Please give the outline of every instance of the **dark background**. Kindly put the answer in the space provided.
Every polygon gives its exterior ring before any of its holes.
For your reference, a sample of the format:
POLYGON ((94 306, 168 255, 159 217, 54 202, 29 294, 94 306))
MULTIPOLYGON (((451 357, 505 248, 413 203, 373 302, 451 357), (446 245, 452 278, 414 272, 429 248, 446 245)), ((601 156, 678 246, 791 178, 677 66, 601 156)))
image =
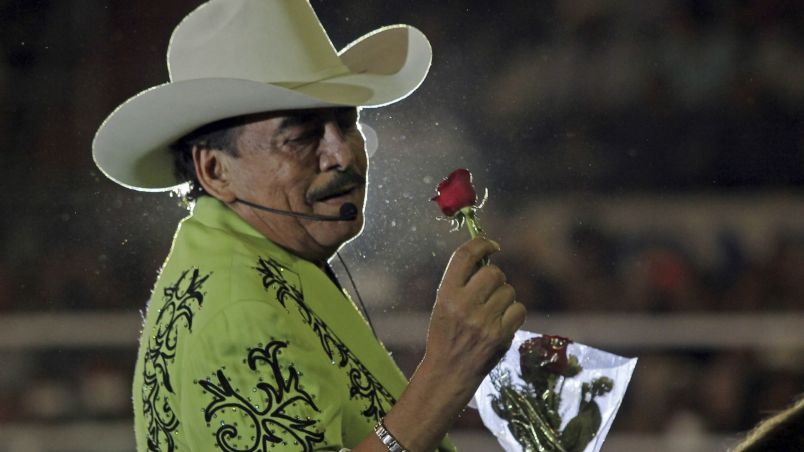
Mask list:
MULTIPOLYGON (((610 450, 703 450, 730 443, 761 418, 790 403, 804 388, 804 133, 804 6, 795 1, 523 1, 312 1, 336 48, 382 25, 406 22, 423 30, 433 43, 434 59, 430 75, 418 91, 393 107, 363 111, 362 119, 380 138, 372 162, 366 230, 342 251, 376 322, 389 325, 399 318, 411 319, 419 335, 389 328, 382 333, 405 372, 411 372, 421 356, 427 317, 442 268, 465 233, 450 234, 429 199, 438 180, 456 167, 467 166, 490 193, 482 224, 504 249, 498 260, 530 309, 528 329, 571 335, 584 343, 641 359, 611 436, 610 450)), ((0 145, 3 151, 0 238, 0 450, 132 450, 130 391, 139 319, 177 223, 186 213, 174 196, 127 191, 104 178, 91 161, 91 139, 101 121, 119 104, 143 89, 168 81, 164 55, 172 28, 198 1, 80 1, 0 0, 0 145)), ((456 425, 456 438, 488 438, 472 411, 456 425)))

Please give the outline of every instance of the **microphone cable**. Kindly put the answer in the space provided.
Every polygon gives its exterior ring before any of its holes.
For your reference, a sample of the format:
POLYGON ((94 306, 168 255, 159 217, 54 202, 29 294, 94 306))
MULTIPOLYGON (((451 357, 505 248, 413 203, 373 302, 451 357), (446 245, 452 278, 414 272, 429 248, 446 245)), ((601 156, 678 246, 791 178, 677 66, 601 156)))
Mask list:
MULTIPOLYGON (((236 198, 235 201, 250 207, 276 214, 300 218, 317 221, 352 221, 356 219, 358 211, 357 207, 352 203, 346 203, 341 206, 339 216, 330 216, 310 214, 305 214, 266 207, 252 202, 236 198)), ((359 292, 349 269, 339 252, 335 252, 348 277, 362 309, 363 314, 369 325, 375 338, 380 341, 370 317, 367 309, 359 292)), ((256 217, 267 227, 265 220, 259 215, 256 217)))
POLYGON ((338 216, 334 216, 311 214, 306 214, 272 208, 241 199, 235 198, 234 202, 240 203, 250 207, 276 214, 281 215, 316 221, 352 221, 356 219, 358 214, 358 210, 354 203, 344 203, 341 207, 338 216))
POLYGON ((351 285, 357 297, 365 317, 376 339, 379 341, 379 338, 371 320, 367 309, 362 299, 347 265, 342 257, 339 252, 335 252, 348 277, 351 285))

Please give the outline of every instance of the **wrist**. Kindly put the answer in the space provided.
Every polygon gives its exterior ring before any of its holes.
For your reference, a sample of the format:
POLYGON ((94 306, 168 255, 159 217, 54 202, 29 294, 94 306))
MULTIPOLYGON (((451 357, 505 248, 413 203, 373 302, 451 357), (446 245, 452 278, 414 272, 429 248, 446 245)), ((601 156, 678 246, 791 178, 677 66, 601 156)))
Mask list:
POLYGON ((424 359, 412 377, 409 384, 396 404, 387 414, 383 420, 383 424, 387 431, 391 433, 397 442, 409 451, 423 451, 435 449, 471 398, 476 388, 441 366, 424 359))
POLYGON ((374 427, 375 433, 382 444, 387 448, 389 452, 409 452, 399 441, 387 428, 384 424, 383 418, 374 427))
POLYGON ((411 379, 411 383, 420 380, 425 388, 432 389, 436 396, 442 394, 452 400, 466 399, 466 403, 471 398, 482 381, 485 375, 474 375, 464 371, 458 366, 444 366, 444 361, 435 356, 426 354, 415 371, 411 379))

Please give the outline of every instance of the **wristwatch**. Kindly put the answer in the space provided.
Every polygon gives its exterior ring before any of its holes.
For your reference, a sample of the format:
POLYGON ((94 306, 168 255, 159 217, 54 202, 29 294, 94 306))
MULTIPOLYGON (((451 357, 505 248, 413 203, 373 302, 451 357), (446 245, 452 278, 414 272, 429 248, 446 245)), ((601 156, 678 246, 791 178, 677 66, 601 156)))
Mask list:
POLYGON ((382 443, 387 447, 390 452, 408 452, 396 439, 385 427, 382 420, 381 420, 375 425, 374 430, 376 434, 382 443))

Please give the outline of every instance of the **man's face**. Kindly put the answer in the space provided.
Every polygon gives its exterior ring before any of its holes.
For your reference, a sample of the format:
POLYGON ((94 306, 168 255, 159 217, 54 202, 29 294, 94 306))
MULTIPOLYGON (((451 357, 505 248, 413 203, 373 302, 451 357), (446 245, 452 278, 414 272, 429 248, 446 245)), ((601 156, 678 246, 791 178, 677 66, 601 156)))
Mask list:
POLYGON ((368 164, 363 137, 358 127, 358 112, 356 108, 336 108, 330 109, 303 110, 266 114, 242 127, 237 142, 240 157, 229 159, 231 188, 237 198, 273 208, 308 214, 338 216, 343 203, 354 203, 359 210, 355 221, 312 221, 268 213, 237 203, 231 205, 242 217, 270 239, 306 259, 320 262, 329 257, 344 243, 360 232, 364 223, 363 212, 368 164))

